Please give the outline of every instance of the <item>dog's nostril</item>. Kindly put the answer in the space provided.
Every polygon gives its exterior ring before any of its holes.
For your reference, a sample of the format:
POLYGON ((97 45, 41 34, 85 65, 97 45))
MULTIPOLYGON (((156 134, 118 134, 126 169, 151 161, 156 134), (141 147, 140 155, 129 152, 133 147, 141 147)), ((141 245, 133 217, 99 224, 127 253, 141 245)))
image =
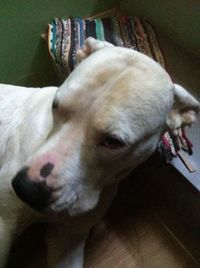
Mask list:
POLYGON ((17 195, 21 200, 25 202, 31 207, 37 210, 39 210, 43 209, 48 206, 49 202, 51 198, 51 191, 45 184, 45 183, 31 181, 31 180, 28 175, 28 170, 29 168, 25 167, 27 168, 22 169, 14 178, 12 181, 12 185, 17 195))
POLYGON ((41 168, 40 172, 40 176, 44 178, 45 178, 50 175, 52 170, 53 170, 54 166, 52 163, 49 162, 47 163, 41 168))

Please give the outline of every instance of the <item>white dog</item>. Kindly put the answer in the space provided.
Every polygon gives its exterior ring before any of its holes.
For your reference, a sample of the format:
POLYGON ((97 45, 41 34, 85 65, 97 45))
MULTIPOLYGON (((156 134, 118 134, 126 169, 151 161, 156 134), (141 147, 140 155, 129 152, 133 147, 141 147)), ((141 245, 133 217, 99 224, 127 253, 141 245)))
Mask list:
POLYGON ((16 236, 34 221, 44 221, 49 223, 46 240, 48 249, 48 265, 53 268, 63 267, 78 268, 83 266, 83 252, 85 240, 90 229, 104 214, 115 194, 118 182, 140 163, 146 159, 153 153, 162 134, 167 129, 175 129, 193 122, 199 109, 199 104, 188 92, 178 85, 173 84, 169 76, 161 66, 145 55, 126 48, 115 47, 108 43, 89 38, 82 49, 77 53, 81 63, 71 74, 61 87, 33 88, 27 88, 0 84, 0 91, 0 227, 0 268, 4 267, 12 243, 16 236))

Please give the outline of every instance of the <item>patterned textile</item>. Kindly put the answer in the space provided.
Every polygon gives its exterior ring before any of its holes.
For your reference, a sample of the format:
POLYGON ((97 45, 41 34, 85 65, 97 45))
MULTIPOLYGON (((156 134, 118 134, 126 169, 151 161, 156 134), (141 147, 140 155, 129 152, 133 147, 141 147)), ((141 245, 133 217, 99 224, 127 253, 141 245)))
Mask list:
MULTIPOLYGON (((84 41, 87 37, 91 36, 100 40, 107 41, 117 46, 122 46, 142 52, 152 58, 165 68, 165 63, 161 52, 153 29, 149 22, 144 19, 123 15, 104 18, 86 19, 76 18, 60 19, 56 18, 49 24, 48 31, 48 45, 49 51, 59 70, 65 77, 76 67, 78 63, 76 60, 76 51, 83 45, 84 41)), ((167 163, 171 161, 173 157, 179 156, 182 161, 184 161, 179 153, 182 149, 192 155, 192 144, 186 136, 184 129, 180 129, 173 132, 166 132, 161 139, 158 145, 158 151, 167 163)), ((190 172, 193 172, 187 167, 187 163, 184 163, 190 172)))
POLYGON ((69 18, 64 20, 56 18, 49 24, 48 37, 48 44, 50 53, 61 72, 66 75, 74 69, 78 64, 75 57, 77 49, 78 49, 83 45, 84 41, 87 37, 91 36, 100 40, 107 41, 117 46, 122 46, 137 50, 149 56, 160 63, 164 68, 164 60, 161 53, 153 30, 150 24, 145 20, 137 18, 139 17, 121 16, 117 16, 113 17, 92 19, 69 18))

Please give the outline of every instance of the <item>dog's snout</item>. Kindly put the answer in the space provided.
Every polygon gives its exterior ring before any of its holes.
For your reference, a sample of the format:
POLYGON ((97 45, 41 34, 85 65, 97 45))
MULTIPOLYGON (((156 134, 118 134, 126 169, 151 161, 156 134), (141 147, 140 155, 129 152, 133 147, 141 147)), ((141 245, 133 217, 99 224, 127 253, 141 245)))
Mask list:
POLYGON ((46 186, 45 182, 37 182, 33 181, 29 178, 28 173, 29 168, 25 167, 20 171, 18 173, 13 179, 12 181, 12 185, 18 197, 32 208, 36 209, 37 210, 41 210, 45 208, 49 203, 51 195, 51 190, 46 186))

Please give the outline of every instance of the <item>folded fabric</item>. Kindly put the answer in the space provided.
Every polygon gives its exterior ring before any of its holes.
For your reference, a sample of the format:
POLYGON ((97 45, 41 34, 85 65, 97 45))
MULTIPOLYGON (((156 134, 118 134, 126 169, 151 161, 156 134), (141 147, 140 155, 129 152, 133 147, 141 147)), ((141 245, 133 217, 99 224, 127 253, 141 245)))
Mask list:
POLYGON ((100 40, 107 41, 117 46, 122 46, 137 50, 151 57, 158 62, 164 67, 164 60, 161 53, 153 30, 150 24, 146 20, 135 17, 126 16, 118 16, 105 18, 89 19, 72 18, 62 19, 55 18, 49 25, 48 36, 48 45, 50 53, 57 65, 59 69, 63 74, 67 74, 73 70, 77 66, 76 55, 76 51, 83 45, 84 41, 87 37, 91 36, 100 40))

